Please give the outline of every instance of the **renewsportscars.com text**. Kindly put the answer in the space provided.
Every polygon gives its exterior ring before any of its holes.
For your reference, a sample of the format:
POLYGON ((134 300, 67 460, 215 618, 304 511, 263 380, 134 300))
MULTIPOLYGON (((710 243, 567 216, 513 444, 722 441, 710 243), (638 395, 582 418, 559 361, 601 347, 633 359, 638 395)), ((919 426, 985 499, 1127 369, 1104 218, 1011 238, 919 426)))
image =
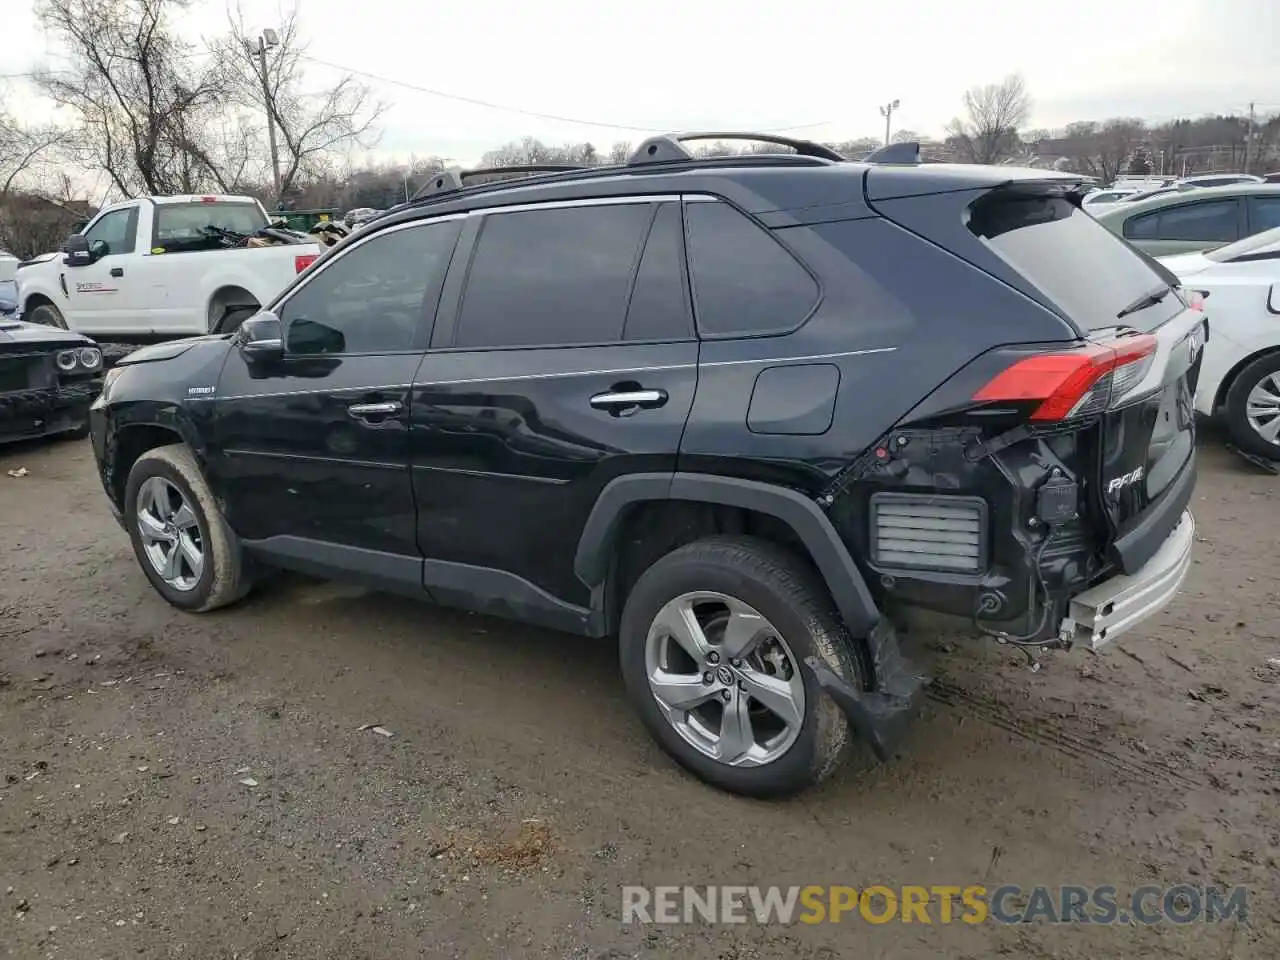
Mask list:
POLYGON ((984 886, 865 886, 817 885, 782 887, 726 886, 624 886, 622 892, 622 920, 624 924, 737 923, 778 924, 818 924, 839 922, 942 924, 1022 923, 1105 924, 1182 924, 1248 919, 1248 889, 1177 885, 1169 887, 1143 886, 1123 895, 1115 886, 984 886))

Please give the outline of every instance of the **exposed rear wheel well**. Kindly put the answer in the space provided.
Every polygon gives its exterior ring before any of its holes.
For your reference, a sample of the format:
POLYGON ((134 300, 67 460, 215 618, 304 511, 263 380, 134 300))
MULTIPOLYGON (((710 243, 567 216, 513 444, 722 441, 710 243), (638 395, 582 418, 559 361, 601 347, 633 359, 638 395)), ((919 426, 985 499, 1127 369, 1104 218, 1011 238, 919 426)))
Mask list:
POLYGON ((260 309, 258 298, 247 290, 238 286, 226 286, 215 292, 209 303, 208 310, 208 331, 213 332, 221 332, 222 325, 229 312, 236 310, 253 311, 260 309))
POLYGON ((633 586, 643 572, 664 556, 684 545, 715 535, 753 536, 779 545, 811 563, 812 559, 803 543, 786 523, 771 515, 738 507, 683 500, 658 500, 638 503, 629 508, 618 524, 607 584, 607 613, 610 632, 617 631, 623 607, 633 586))
POLYGON ((1259 351, 1244 358, 1234 365, 1222 379, 1213 403, 1213 409, 1215 413, 1225 404, 1227 395, 1232 385, 1239 374, 1246 366, 1263 357, 1280 352, 1280 347, 1271 347, 1259 351))
POLYGON ((183 442, 183 438, 177 431, 164 427, 149 425, 136 425, 123 428, 118 435, 116 441, 116 448, 111 475, 111 482, 117 503, 123 507, 126 487, 129 474, 137 460, 149 450, 170 444, 183 442))

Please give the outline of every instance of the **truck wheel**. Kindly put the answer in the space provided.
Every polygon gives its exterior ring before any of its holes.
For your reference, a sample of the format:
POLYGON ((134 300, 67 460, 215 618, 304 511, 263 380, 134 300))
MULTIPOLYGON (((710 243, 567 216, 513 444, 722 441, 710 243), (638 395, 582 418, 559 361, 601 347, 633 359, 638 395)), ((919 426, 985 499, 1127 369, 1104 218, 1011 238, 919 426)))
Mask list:
POLYGON ((1271 460, 1280 460, 1280 352, 1259 357, 1244 367, 1234 379, 1226 395, 1225 412, 1225 425, 1233 441, 1243 450, 1271 460))
POLYGON ((33 323, 40 324, 62 329, 68 329, 66 322, 61 313, 54 304, 42 303, 34 308, 29 315, 24 316, 24 320, 33 323))
POLYGON ((731 792, 756 797, 786 796, 818 783, 836 768, 852 740, 847 718, 802 662, 814 654, 861 688, 869 675, 864 646, 848 637, 817 574, 805 561, 770 542, 748 537, 713 537, 686 545, 661 558, 640 577, 627 600, 620 625, 620 661, 627 692, 649 733, 677 762, 703 780, 731 792))
POLYGON ((205 612, 233 603, 248 592, 250 583, 237 539, 226 523, 190 450, 182 443, 150 449, 137 460, 129 474, 124 502, 126 523, 137 560, 156 591, 173 606, 193 612, 205 612))

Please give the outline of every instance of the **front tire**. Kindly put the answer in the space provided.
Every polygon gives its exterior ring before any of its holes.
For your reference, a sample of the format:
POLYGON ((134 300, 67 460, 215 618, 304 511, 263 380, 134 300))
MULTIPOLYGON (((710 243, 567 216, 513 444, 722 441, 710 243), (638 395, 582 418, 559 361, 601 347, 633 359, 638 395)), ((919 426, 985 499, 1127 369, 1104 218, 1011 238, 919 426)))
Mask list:
POLYGON ((29 315, 22 317, 28 322, 39 324, 61 329, 68 329, 66 321, 57 307, 49 303, 42 303, 35 307, 29 315))
POLYGON ((127 527, 138 563, 156 591, 173 606, 192 612, 206 612, 232 603, 244 596, 250 586, 238 541, 226 523, 190 449, 181 443, 151 449, 138 458, 127 479, 124 508, 127 527))
POLYGON ((1260 357, 1246 365, 1235 377, 1226 395, 1225 410, 1225 425, 1232 439, 1241 449, 1267 459, 1280 461, 1280 351, 1260 357))
POLYGON ((87 418, 83 423, 72 429, 64 432, 60 436, 64 439, 70 441, 81 441, 89 437, 91 430, 90 422, 87 418))
POLYGON ((677 762, 704 781, 734 793, 757 797, 789 796, 816 784, 832 773, 851 745, 852 732, 846 717, 802 662, 809 656, 819 656, 838 673, 864 688, 868 675, 865 647, 848 636, 817 573, 806 561, 773 543, 749 537, 713 537, 686 545, 661 558, 640 577, 627 600, 620 627, 620 661, 628 694, 650 734, 677 762))

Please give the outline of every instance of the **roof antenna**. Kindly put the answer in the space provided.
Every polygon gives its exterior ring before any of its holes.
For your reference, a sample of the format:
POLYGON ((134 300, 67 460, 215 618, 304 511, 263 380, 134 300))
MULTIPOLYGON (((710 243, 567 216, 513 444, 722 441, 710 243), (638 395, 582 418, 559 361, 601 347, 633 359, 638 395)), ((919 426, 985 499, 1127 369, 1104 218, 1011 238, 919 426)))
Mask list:
POLYGON ((919 141, 910 141, 885 145, 865 157, 863 162, 881 164, 896 164, 913 165, 921 163, 921 150, 919 141))

